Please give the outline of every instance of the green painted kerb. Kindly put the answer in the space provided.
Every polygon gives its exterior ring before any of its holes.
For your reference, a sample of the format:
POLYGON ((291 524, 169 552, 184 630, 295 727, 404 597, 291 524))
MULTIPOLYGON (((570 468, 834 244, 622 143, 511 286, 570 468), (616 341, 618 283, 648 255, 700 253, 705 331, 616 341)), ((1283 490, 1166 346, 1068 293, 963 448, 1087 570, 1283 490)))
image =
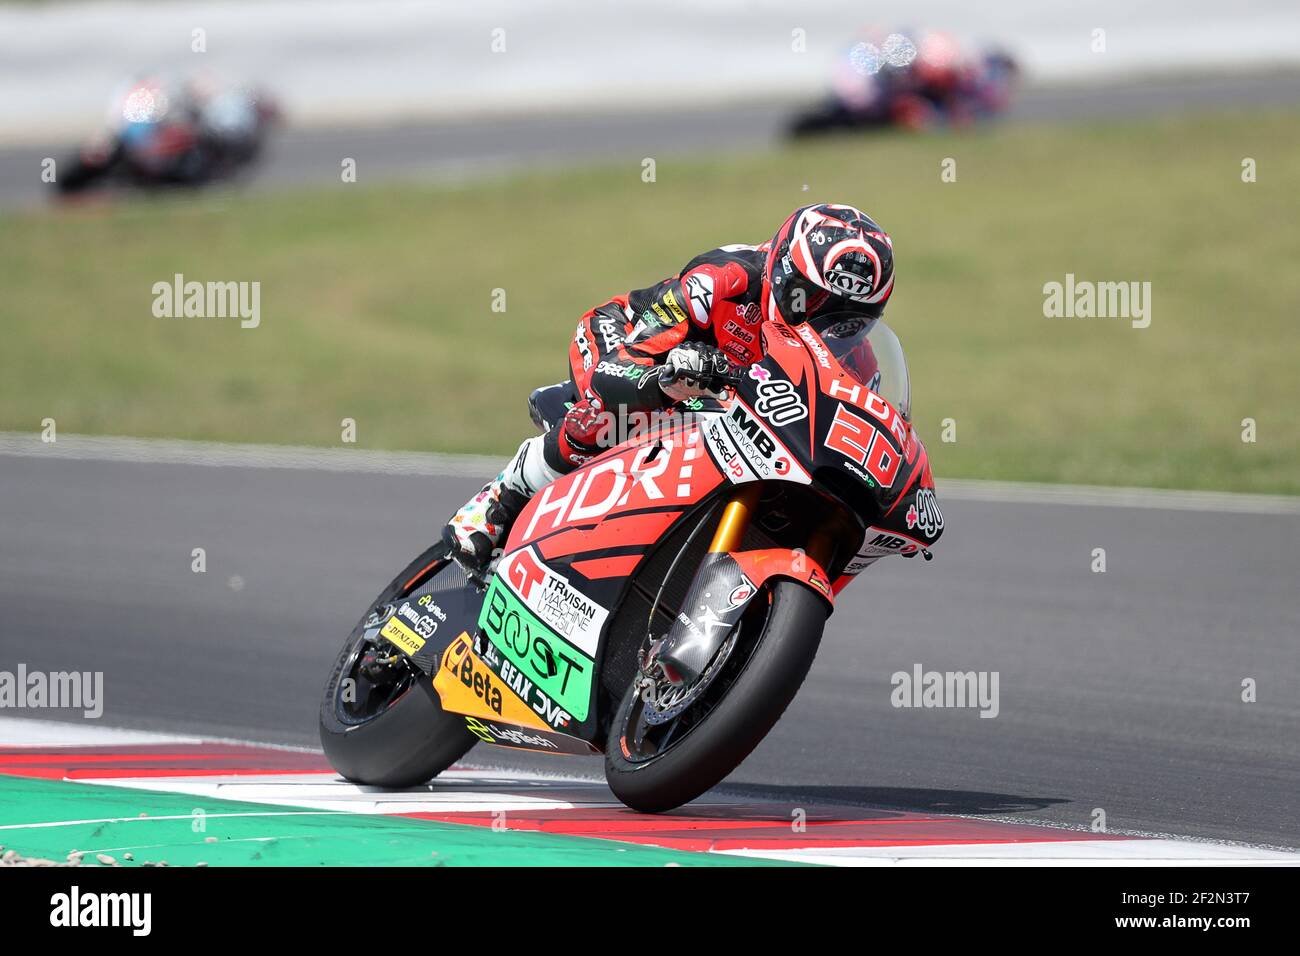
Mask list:
POLYGON ((214 866, 560 866, 764 865, 767 861, 661 849, 598 839, 512 831, 386 816, 282 807, 137 789, 0 775, 0 844, 25 856, 63 861, 72 850, 85 852, 84 862, 94 862, 96 854, 108 854, 127 867, 150 861, 189 867, 201 862, 214 866), (135 860, 122 859, 129 851, 135 860))

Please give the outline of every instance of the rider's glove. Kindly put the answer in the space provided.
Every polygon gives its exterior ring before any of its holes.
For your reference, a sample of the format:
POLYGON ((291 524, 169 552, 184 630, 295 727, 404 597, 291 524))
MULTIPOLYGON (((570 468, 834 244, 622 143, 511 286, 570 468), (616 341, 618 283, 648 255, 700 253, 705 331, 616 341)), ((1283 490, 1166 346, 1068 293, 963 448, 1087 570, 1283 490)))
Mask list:
POLYGON ((731 372, 729 360, 720 349, 703 343, 687 342, 671 350, 662 366, 658 370, 658 386, 672 402, 682 402, 698 397, 723 398, 725 386, 722 381, 731 372))

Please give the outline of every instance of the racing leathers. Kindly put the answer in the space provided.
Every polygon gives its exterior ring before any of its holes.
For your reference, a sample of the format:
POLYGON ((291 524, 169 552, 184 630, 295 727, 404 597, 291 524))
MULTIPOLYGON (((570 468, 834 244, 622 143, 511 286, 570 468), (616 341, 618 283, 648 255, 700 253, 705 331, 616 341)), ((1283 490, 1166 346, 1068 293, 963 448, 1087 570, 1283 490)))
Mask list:
POLYGON ((650 286, 616 297, 582 315, 569 350, 570 382, 555 387, 566 390, 568 409, 541 435, 525 440, 503 471, 452 517, 443 534, 453 556, 475 577, 484 574, 512 523, 535 491, 603 451, 620 429, 610 424, 664 409, 676 402, 718 393, 711 382, 729 363, 744 367, 762 358, 759 326, 774 308, 763 272, 770 244, 757 245, 727 245, 696 256, 678 273, 650 286))

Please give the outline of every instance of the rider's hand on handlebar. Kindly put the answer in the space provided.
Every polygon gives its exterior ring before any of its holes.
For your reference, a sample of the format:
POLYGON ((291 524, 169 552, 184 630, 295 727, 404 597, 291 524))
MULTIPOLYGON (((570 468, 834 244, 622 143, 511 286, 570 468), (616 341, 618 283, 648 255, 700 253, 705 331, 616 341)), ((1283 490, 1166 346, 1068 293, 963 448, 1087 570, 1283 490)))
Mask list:
POLYGON ((672 349, 658 372, 659 387, 672 402, 680 402, 699 397, 723 398, 726 386, 735 384, 737 376, 726 356, 720 349, 703 343, 688 342, 672 349))

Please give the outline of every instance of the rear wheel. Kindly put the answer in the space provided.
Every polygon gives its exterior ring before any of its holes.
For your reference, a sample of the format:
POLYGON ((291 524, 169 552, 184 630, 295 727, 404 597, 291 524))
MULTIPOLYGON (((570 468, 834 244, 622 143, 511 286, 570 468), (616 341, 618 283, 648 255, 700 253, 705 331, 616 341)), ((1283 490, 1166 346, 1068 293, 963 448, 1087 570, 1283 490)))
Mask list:
POLYGON ((466 729, 464 717, 444 712, 430 678, 376 635, 385 618, 388 605, 411 590, 410 583, 418 577, 421 583, 449 567, 445 545, 439 543, 419 557, 383 591, 344 644, 327 683, 320 709, 320 738, 327 760, 343 777, 359 783, 392 788, 410 787, 435 777, 466 753, 478 739, 466 729))
POLYGON ((606 778, 615 795, 629 807, 646 812, 667 811, 692 800, 720 782, 742 762, 771 730, 799 689, 815 657, 827 614, 825 602, 802 584, 780 578, 764 595, 759 595, 723 645, 699 683, 705 685, 698 693, 688 692, 673 704, 661 684, 650 695, 662 704, 646 703, 647 678, 640 673, 621 699, 606 748, 606 778))

